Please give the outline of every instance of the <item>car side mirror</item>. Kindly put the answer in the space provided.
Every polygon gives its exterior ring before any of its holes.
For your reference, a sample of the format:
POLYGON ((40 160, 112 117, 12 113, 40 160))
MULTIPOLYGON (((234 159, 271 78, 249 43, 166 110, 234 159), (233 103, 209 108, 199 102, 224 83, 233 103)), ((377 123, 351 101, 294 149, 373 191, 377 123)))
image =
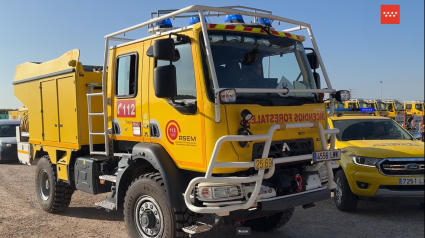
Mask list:
POLYGON ((175 96, 176 98, 177 92, 177 88, 176 69, 174 65, 166 65, 164 66, 159 66, 154 69, 154 89, 156 97, 161 98, 174 99, 175 96))
POLYGON ((317 72, 313 72, 313 76, 315 81, 316 87, 317 89, 321 89, 321 85, 320 76, 317 72))
POLYGON ((310 53, 308 53, 306 54, 308 61, 310 65, 311 69, 318 69, 320 65, 318 60, 317 56, 314 51, 310 53))
POLYGON ((337 91, 334 95, 334 97, 337 101, 342 103, 346 101, 350 100, 351 96, 350 91, 346 90, 341 90, 337 91))
POLYGON ((155 59, 158 60, 173 61, 175 57, 175 43, 173 38, 167 38, 163 39, 159 39, 154 41, 153 44, 153 50, 152 54, 155 59))

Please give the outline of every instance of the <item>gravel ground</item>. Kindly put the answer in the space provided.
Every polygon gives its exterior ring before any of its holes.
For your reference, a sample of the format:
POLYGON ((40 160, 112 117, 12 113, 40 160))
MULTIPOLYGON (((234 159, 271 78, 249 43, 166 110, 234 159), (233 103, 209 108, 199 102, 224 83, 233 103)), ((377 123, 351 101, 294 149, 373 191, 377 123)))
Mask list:
MULTIPOLYGON (((123 219, 122 211, 112 211, 108 213, 103 210, 99 210, 94 207, 94 203, 103 199, 105 194, 95 196, 79 191, 74 192, 70 206, 64 213, 54 215, 43 212, 38 208, 34 190, 34 182, 35 166, 0 164, 0 237, 103 237, 127 237, 123 219)), ((280 238, 291 237, 307 238, 336 237, 401 237, 405 238, 412 237, 424 237, 424 211, 416 204, 384 204, 365 202, 359 202, 358 211, 351 214, 340 212, 336 208, 332 199, 317 204, 314 208, 307 209, 297 208, 294 215, 288 224, 282 229, 271 234, 253 233, 250 237, 255 238, 271 236, 280 238)), ((195 238, 232 237, 241 237, 235 235, 235 226, 231 227, 221 227, 214 231, 201 235, 194 236, 195 238)))

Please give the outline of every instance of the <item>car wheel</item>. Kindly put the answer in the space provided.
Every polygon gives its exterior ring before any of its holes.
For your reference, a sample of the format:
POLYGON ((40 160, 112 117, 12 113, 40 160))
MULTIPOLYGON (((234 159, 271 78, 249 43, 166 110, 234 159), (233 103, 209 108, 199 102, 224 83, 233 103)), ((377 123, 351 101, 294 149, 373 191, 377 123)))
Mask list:
POLYGON ((343 170, 339 170, 336 174, 334 179, 337 186, 335 189, 334 197, 335 203, 338 209, 345 212, 352 211, 356 210, 358 202, 358 197, 354 194, 352 192, 349 186, 347 179, 343 170))
POLYGON ((124 203, 124 220, 129 237, 156 238, 179 238, 188 237, 188 234, 181 229, 187 226, 194 225, 196 221, 195 213, 186 208, 178 209, 171 208, 170 203, 167 198, 163 181, 159 173, 148 173, 134 180, 127 190, 124 203))
POLYGON ((69 206, 74 189, 72 186, 62 181, 57 181, 56 169, 55 165, 51 164, 50 159, 48 155, 41 157, 37 164, 35 181, 36 195, 37 199, 42 210, 47 212, 52 213, 58 212, 63 210, 69 206))

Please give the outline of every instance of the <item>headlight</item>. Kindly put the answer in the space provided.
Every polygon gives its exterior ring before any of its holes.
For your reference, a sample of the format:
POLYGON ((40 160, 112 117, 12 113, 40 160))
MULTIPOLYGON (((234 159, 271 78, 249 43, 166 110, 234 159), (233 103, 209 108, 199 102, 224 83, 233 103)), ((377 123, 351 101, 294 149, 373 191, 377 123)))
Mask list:
POLYGON ((357 165, 371 167, 376 167, 376 163, 380 161, 382 159, 376 158, 367 157, 361 156, 354 156, 353 158, 353 162, 357 165))
POLYGON ((0 147, 4 146, 5 147, 11 147, 12 145, 13 144, 6 143, 8 144, 2 143, 0 141, 0 147))
POLYGON ((224 186, 220 186, 220 184, 213 185, 214 184, 202 184, 202 183, 198 186, 197 193, 197 198, 202 201, 216 201, 231 200, 239 198, 242 198, 243 194, 242 193, 242 188, 240 184, 230 185, 224 186))
POLYGON ((219 93, 220 101, 226 103, 231 102, 235 102, 236 100, 236 91, 233 89, 228 89, 224 90, 219 93))

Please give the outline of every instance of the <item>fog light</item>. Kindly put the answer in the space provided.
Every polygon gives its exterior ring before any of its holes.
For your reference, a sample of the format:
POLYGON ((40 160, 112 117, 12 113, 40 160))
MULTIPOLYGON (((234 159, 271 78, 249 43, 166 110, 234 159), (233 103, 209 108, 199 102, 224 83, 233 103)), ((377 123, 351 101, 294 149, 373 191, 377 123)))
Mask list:
POLYGON ((368 188, 368 184, 363 182, 356 182, 358 187, 362 189, 367 189, 368 188))

